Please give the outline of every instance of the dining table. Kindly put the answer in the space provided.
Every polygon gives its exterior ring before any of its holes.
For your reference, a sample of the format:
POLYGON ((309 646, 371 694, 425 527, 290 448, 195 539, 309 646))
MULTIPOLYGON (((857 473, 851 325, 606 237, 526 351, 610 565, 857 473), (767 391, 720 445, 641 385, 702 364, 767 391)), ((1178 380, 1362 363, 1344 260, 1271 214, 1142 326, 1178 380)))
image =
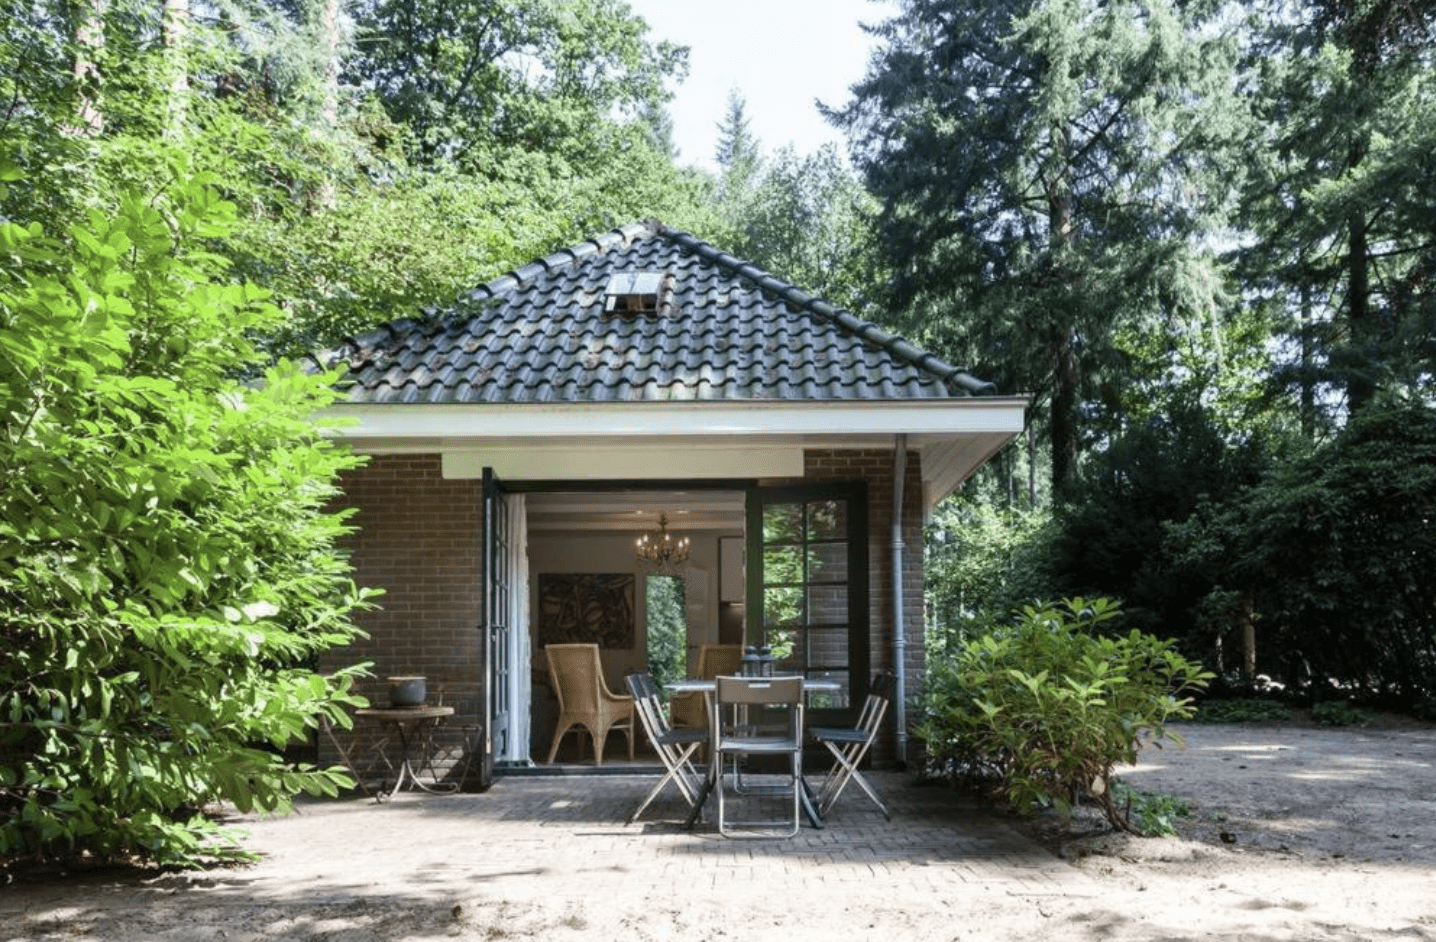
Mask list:
MULTIPOLYGON (((685 824, 690 831, 695 825, 706 802, 717 784, 722 773, 721 764, 716 754, 710 754, 709 770, 704 778, 685 824)), ((699 693, 704 695, 708 714, 712 716, 712 698, 716 691, 716 680, 700 678, 683 678, 668 682, 665 686, 671 693, 699 693)), ((805 815, 814 828, 822 829, 824 824, 811 789, 805 778, 800 776, 801 787, 800 796, 801 806, 805 815)), ((839 694, 845 689, 839 681, 822 678, 803 678, 803 693, 805 698, 810 694, 839 694)), ((771 675, 768 679, 776 679, 784 675, 771 675)))
MULTIPOLYGON (((390 799, 408 784, 426 793, 445 794, 457 791, 458 783, 438 783, 434 763, 433 732, 442 720, 453 715, 455 711, 452 706, 432 705, 419 705, 410 707, 362 708, 355 711, 356 719, 378 723, 389 733, 397 736, 401 749, 401 757, 392 787, 380 789, 375 795, 375 800, 381 802, 390 799), (418 773, 428 770, 430 781, 425 781, 418 773)), ((388 741, 387 735, 370 749, 382 753, 388 741)))

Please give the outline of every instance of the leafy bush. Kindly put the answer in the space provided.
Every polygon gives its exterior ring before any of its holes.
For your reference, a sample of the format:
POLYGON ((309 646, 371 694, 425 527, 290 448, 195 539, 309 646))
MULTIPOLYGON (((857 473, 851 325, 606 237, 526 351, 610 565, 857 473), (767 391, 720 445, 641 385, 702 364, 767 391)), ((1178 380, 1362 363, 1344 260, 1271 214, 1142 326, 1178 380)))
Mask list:
POLYGON ((1341 726, 1362 725, 1369 722, 1370 718, 1364 713, 1356 709, 1346 700, 1339 701, 1327 701, 1313 705, 1311 712, 1313 720, 1324 725, 1341 726))
POLYGON ((128 196, 110 213, 94 212, 63 241, 46 236, 40 223, 0 222, 0 611, 0 857, 138 857, 181 863, 247 855, 199 811, 210 801, 227 800, 243 810, 284 808, 295 793, 333 793, 350 781, 340 770, 290 766, 278 753, 326 720, 346 724, 344 706, 364 703, 349 692, 359 666, 325 677, 308 668, 322 651, 349 643, 359 634, 349 615, 365 604, 335 543, 347 531, 343 518, 324 509, 336 495, 335 476, 358 460, 322 440, 309 417, 332 400, 332 376, 312 376, 282 364, 251 383, 263 362, 248 339, 283 316, 250 287, 222 282, 223 265, 201 246, 222 235, 235 210, 204 180, 187 178, 181 169, 166 191, 128 196))
POLYGON ((1171 532, 1171 545, 1206 567, 1216 591, 1248 595, 1257 621, 1257 670, 1273 677, 1293 695, 1318 701, 1339 694, 1395 708, 1413 709, 1436 693, 1436 583, 1430 576, 1436 567, 1436 409, 1420 401, 1376 400, 1353 416, 1338 437, 1308 456, 1276 468, 1263 483, 1229 506, 1207 508, 1171 532))
POLYGON ((1182 798, 1163 792, 1146 792, 1134 790, 1119 778, 1112 781, 1112 794, 1114 802, 1120 806, 1136 831, 1145 836, 1169 836, 1175 834, 1175 820, 1192 816, 1192 807, 1182 798))
POLYGON ((1113 794, 1114 767, 1134 761, 1144 740, 1159 744, 1163 738, 1180 739, 1166 728, 1167 721, 1189 717, 1193 706, 1181 694, 1203 687, 1212 676, 1178 655, 1169 642, 1136 632, 1114 637, 1103 633, 1120 614, 1118 603, 1107 599, 1075 599, 1020 609, 1011 625, 962 645, 955 656, 933 667, 929 680, 924 721, 917 732, 925 739, 931 758, 957 769, 996 776, 1014 807, 1051 806, 1070 817, 1073 802, 1085 797, 1095 802, 1115 827, 1137 832, 1113 794))
POLYGON ((1271 700, 1252 698, 1237 698, 1233 699, 1207 700, 1199 704, 1193 717, 1196 722, 1212 724, 1287 720, 1293 716, 1291 710, 1283 704, 1271 700))

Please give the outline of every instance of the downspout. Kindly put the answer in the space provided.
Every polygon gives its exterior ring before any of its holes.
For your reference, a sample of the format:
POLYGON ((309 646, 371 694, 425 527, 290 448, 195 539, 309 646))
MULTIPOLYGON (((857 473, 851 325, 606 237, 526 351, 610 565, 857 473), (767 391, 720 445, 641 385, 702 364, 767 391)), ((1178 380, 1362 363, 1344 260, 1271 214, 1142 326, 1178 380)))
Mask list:
POLYGON ((906 658, 907 640, 905 624, 903 509, 906 466, 906 434, 896 435, 893 473, 894 477, 891 545, 893 581, 893 647, 895 684, 893 694, 893 704, 896 727, 897 760, 904 769, 907 764, 908 740, 906 709, 906 658))

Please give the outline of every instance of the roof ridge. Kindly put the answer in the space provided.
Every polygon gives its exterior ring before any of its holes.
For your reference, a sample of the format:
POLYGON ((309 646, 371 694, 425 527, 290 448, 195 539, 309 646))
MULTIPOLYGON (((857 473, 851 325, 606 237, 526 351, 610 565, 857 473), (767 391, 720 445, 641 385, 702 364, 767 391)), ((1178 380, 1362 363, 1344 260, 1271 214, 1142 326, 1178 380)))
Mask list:
POLYGON ((480 301, 492 299, 523 285, 542 273, 565 267, 590 254, 601 254, 614 248, 626 245, 646 234, 655 234, 665 228, 654 219, 630 223, 607 231, 556 251, 503 274, 470 290, 465 296, 471 300, 480 301), (591 245, 594 249, 586 250, 591 245))
POLYGON ((936 376, 954 392, 961 391, 973 395, 993 395, 997 393, 996 384, 977 378, 963 368, 951 365, 906 340, 800 289, 792 283, 773 275, 750 262, 740 259, 685 231, 672 228, 653 220, 651 224, 656 234, 668 239, 712 263, 755 282, 760 289, 778 297, 801 310, 805 310, 908 362, 918 369, 936 376))

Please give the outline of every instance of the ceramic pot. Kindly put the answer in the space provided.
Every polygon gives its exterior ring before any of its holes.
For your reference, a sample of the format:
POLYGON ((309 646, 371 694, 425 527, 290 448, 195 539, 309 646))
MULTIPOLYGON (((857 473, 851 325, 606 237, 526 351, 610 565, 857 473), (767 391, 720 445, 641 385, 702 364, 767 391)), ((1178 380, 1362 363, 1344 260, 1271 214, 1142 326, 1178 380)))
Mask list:
POLYGON ((425 702, 427 694, 426 687, 426 677, 420 675, 388 677, 390 704, 395 707, 407 707, 422 706, 425 702))

